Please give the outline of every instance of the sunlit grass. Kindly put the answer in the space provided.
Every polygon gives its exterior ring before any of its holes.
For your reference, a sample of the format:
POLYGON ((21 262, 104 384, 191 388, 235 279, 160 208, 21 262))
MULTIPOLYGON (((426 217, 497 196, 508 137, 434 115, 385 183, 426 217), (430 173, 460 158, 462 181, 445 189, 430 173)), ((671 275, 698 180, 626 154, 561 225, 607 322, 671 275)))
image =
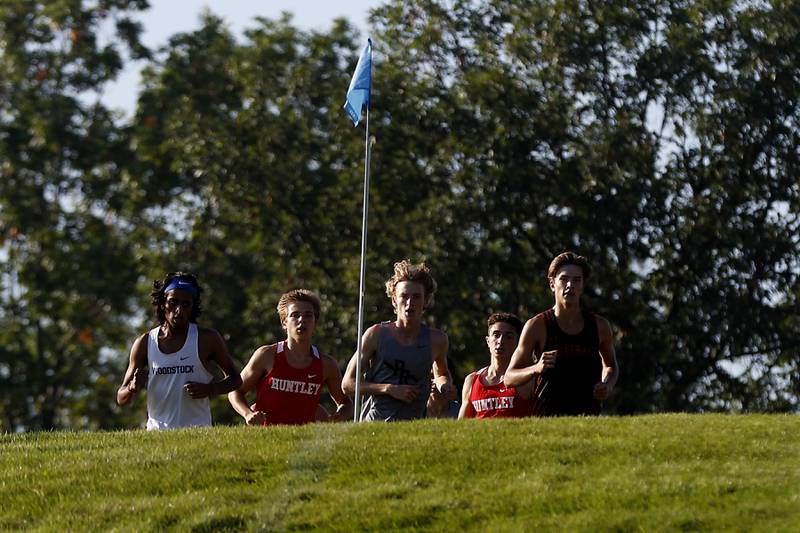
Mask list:
POLYGON ((297 428, 220 427, 157 433, 134 431, 107 433, 38 433, 0 436, 0 529, 69 530, 287 530, 317 528, 345 531, 410 529, 447 531, 470 530, 729 530, 796 531, 800 521, 800 418, 794 416, 661 415, 644 417, 486 421, 431 420, 410 423, 315 425, 297 428))

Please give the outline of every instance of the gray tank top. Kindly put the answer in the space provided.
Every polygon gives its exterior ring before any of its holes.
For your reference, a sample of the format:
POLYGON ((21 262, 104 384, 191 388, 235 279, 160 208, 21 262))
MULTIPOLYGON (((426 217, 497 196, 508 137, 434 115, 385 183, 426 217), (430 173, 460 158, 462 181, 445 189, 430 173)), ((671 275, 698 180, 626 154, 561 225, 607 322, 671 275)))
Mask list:
POLYGON ((367 397, 362 410, 362 420, 375 420, 392 421, 425 418, 426 404, 431 388, 432 352, 430 329, 423 324, 416 342, 408 346, 400 344, 392 335, 388 327, 383 323, 380 330, 374 364, 366 373, 366 380, 376 383, 414 385, 419 389, 419 395, 413 402, 407 403, 396 399, 388 395, 378 395, 367 397))

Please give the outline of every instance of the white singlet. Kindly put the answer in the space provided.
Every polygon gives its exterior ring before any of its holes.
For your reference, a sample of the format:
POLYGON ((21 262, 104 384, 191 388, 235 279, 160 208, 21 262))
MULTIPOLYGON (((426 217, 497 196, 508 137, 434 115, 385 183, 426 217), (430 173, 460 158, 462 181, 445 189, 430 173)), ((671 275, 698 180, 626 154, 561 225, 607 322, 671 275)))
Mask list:
POLYGON ((196 324, 190 324, 184 346, 177 352, 165 355, 161 352, 158 345, 159 326, 153 329, 148 333, 148 359, 149 373, 147 389, 147 409, 148 413, 147 430, 159 430, 198 426, 210 426, 212 422, 208 398, 196 399, 191 398, 183 387, 189 381, 204 383, 210 383, 213 377, 204 367, 199 357, 198 342, 198 329, 196 324))

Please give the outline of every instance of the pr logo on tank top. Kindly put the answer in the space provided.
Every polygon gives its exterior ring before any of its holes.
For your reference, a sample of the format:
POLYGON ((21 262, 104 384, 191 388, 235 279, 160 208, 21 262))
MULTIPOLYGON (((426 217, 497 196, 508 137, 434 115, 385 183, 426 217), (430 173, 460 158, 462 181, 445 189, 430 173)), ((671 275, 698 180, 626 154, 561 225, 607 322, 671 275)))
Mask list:
POLYGON ((396 376, 399 384, 417 384, 418 380, 412 375, 410 371, 406 369, 405 361, 400 359, 395 359, 395 364, 393 365, 386 360, 385 365, 392 370, 394 376, 396 376))

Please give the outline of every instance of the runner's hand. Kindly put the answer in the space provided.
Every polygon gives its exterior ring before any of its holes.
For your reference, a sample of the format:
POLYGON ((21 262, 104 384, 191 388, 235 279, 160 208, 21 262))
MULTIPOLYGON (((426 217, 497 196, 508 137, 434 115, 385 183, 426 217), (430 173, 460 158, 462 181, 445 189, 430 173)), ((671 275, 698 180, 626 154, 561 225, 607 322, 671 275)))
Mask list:
POLYGON ((546 370, 555 367, 557 356, 557 350, 550 350, 542 353, 539 359, 534 366, 534 373, 538 374, 542 374, 546 370))
POLYGON ((266 421, 267 413, 259 410, 260 411, 254 411, 245 417, 246 424, 250 426, 259 426, 263 425, 266 421))
POLYGON ((409 403, 417 398, 419 394, 419 390, 415 387, 410 385, 389 385, 387 392, 393 398, 409 403))
POLYGON ((191 382, 187 382, 184 386, 184 390, 188 393, 191 398, 195 399, 199 399, 208 397, 212 395, 212 384, 208 383, 191 382))
POLYGON ((447 400, 452 401, 457 399, 458 394, 455 386, 450 382, 446 382, 439 387, 439 391, 447 400))
POLYGON ((131 380, 128 384, 128 390, 131 392, 137 392, 145 388, 147 383, 148 373, 148 368, 138 367, 134 369, 134 373, 131 380))
POLYGON ((599 382, 594 386, 593 395, 596 400, 602 401, 607 399, 610 393, 610 388, 608 384, 603 382, 599 382))

